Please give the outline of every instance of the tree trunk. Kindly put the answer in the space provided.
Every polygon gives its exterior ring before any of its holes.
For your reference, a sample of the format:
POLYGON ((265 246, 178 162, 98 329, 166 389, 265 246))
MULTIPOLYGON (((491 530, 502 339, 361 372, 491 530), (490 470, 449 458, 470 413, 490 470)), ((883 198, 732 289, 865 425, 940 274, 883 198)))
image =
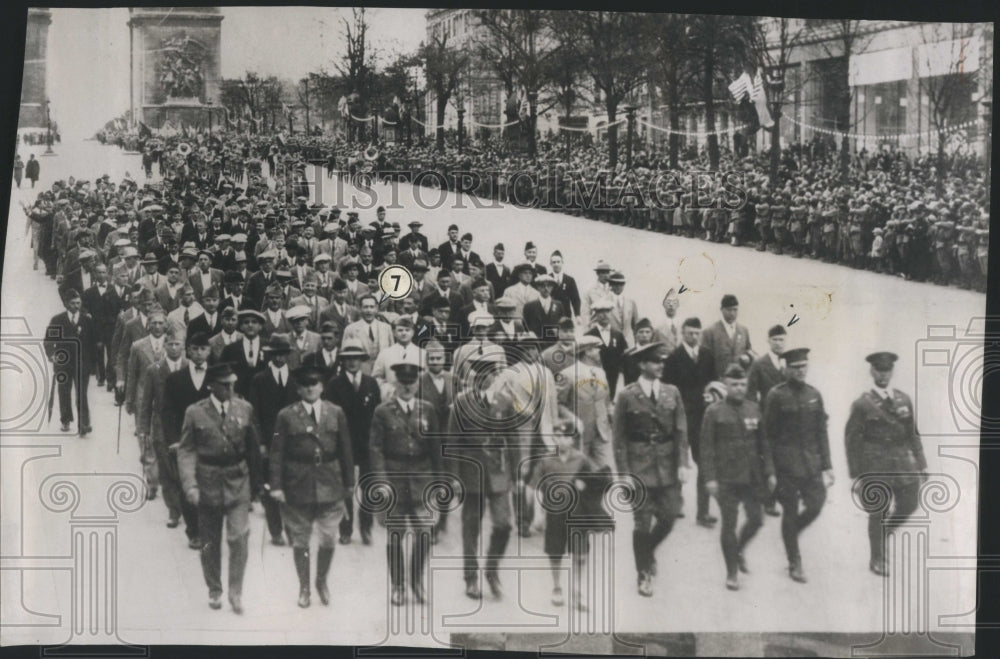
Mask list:
POLYGON ((769 163, 770 189, 775 190, 778 186, 778 173, 780 158, 780 127, 781 109, 777 106, 773 118, 774 124, 771 130, 770 161, 769 163))
POLYGON ((706 131, 708 135, 707 141, 710 171, 718 171, 720 156, 718 137, 714 132, 715 128, 715 111, 713 94, 715 59, 714 50, 709 48, 704 61, 704 69, 703 92, 705 104, 706 131))
POLYGON ((436 150, 444 152, 444 124, 446 108, 448 97, 437 95, 436 120, 436 150))
POLYGON ((676 70, 674 69, 668 79, 668 97, 669 125, 672 132, 668 135, 669 153, 669 165, 671 169, 678 169, 679 136, 678 133, 680 126, 679 105, 680 107, 679 88, 676 70))
POLYGON ((530 158, 535 159, 537 152, 536 134, 537 126, 537 121, 536 106, 532 104, 530 111, 528 126, 529 133, 528 138, 528 154, 530 158))
POLYGON ((936 192, 939 196, 943 196, 944 192, 944 181, 946 176, 945 149, 946 138, 944 132, 939 128, 937 139, 938 143, 937 148, 936 181, 935 184, 936 192))
POLYGON ((618 162, 618 146, 617 142, 618 126, 615 124, 617 111, 617 103, 609 99, 606 103, 606 107, 608 126, 607 136, 609 151, 609 167, 614 173, 618 162))

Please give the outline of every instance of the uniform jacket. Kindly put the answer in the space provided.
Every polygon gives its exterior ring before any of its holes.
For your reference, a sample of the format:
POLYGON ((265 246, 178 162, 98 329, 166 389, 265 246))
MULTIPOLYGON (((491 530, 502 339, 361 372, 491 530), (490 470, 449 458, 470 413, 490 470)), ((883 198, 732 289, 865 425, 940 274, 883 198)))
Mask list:
POLYGON ((687 427, 683 402, 679 391, 675 386, 661 383, 659 394, 655 402, 643 393, 640 384, 636 382, 625 387, 616 399, 613 417, 615 459, 619 472, 638 478, 647 488, 671 486, 678 483, 677 473, 680 466, 688 466, 688 450, 687 427))
POLYGON ((329 401, 319 400, 316 404, 320 409, 318 425, 301 402, 292 403, 278 412, 274 427, 274 433, 269 452, 270 485, 272 490, 283 490, 289 505, 300 505, 318 503, 333 503, 343 500, 347 494, 346 489, 354 486, 354 464, 348 424, 342 409, 329 401))
POLYGON ((890 400, 884 400, 873 391, 866 391, 852 404, 845 431, 846 450, 850 478, 854 479, 866 473, 909 473, 925 471, 927 466, 920 439, 915 428, 911 400, 905 393, 892 389, 890 400))
POLYGON ((818 476, 822 471, 831 469, 831 465, 827 429, 827 418, 820 393, 809 384, 786 381, 773 387, 768 394, 764 407, 764 428, 772 452, 776 475, 797 478, 808 478, 818 476))
POLYGON ((376 408, 381 402, 378 384, 371 376, 361 374, 361 384, 356 391, 346 372, 342 372, 327 382, 324 392, 324 398, 341 407, 346 416, 353 445, 353 453, 356 464, 367 465, 370 459, 369 444, 372 417, 376 408))
POLYGON ((762 427, 762 415, 759 407, 754 401, 746 400, 738 402, 723 400, 711 404, 705 411, 701 427, 699 468, 704 482, 716 481, 723 483, 763 486, 767 477, 775 474, 770 448, 762 427))
POLYGON ((762 404, 766 399, 767 395, 772 387, 785 380, 783 373, 775 367, 769 353, 754 360, 748 372, 748 380, 747 397, 762 404))
POLYGON ((550 369, 554 374, 558 374, 576 362, 576 344, 574 343, 567 347, 557 343, 543 350, 541 354, 542 363, 550 369))
POLYGON ((517 466, 512 464, 512 453, 517 450, 517 439, 509 428, 509 420, 512 416, 509 405, 495 397, 491 403, 485 402, 480 391, 462 391, 456 395, 448 423, 447 437, 443 449, 448 457, 447 468, 458 477, 466 492, 481 492, 488 495, 504 495, 510 490, 512 470, 517 466))
POLYGON ((722 320, 720 320, 702 332, 701 345, 709 350, 715 358, 715 378, 721 379, 727 367, 732 363, 737 361, 739 357, 751 349, 750 337, 747 328, 739 323, 735 323, 734 337, 731 341, 722 320))
POLYGON ((190 406, 185 413, 182 427, 180 444, 177 450, 178 467, 183 490, 186 494, 196 489, 199 493, 201 506, 220 507, 236 504, 249 504, 253 493, 258 492, 264 482, 261 470, 259 432, 252 408, 245 400, 234 397, 228 402, 228 412, 224 421, 209 397, 190 406), (219 459, 236 458, 241 455, 245 460, 231 467, 220 467, 207 464, 204 459, 219 459))
POLYGON ((372 471, 384 477, 390 484, 396 496, 396 506, 406 510, 423 508, 424 491, 435 475, 442 472, 442 455, 438 437, 440 426, 432 404, 418 398, 411 399, 412 411, 408 414, 404 412, 397 398, 378 404, 372 417, 370 435, 370 458, 372 471))

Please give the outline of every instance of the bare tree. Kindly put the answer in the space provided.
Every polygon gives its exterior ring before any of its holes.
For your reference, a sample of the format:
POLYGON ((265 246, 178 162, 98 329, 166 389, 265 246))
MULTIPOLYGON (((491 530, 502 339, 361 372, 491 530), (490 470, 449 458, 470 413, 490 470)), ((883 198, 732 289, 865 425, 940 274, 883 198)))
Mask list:
POLYGON ((945 129, 967 120, 970 107, 974 115, 974 107, 970 102, 977 89, 976 74, 972 72, 974 61, 978 60, 979 52, 973 52, 973 38, 976 24, 951 23, 926 25, 921 28, 923 47, 917 62, 920 95, 927 99, 929 125, 935 130, 937 139, 937 189, 939 194, 943 193, 948 164, 945 157, 946 143, 949 137, 945 129))
POLYGON ((803 76, 797 76, 793 85, 788 85, 787 74, 794 50, 800 45, 808 32, 802 19, 778 18, 765 18, 754 21, 747 36, 758 70, 762 71, 769 84, 766 84, 773 122, 769 158, 769 170, 771 185, 776 186, 780 157, 780 128, 782 113, 782 107, 788 98, 803 85, 803 76))
MULTIPOLYGON (((334 64, 347 86, 349 94, 357 94, 353 110, 365 114, 371 100, 374 77, 374 56, 367 38, 369 28, 364 7, 354 7, 352 11, 352 20, 342 19, 346 49, 341 61, 334 64)), ((358 125, 358 140, 364 140, 364 122, 358 125)))
POLYGON ((726 73, 737 69, 750 59, 750 48, 746 36, 752 30, 753 17, 718 15, 697 15, 691 17, 687 32, 690 55, 698 65, 697 82, 700 87, 706 125, 708 152, 711 170, 717 170, 719 166, 720 152, 718 137, 716 133, 716 98, 726 96, 726 73))
POLYGON ((553 12, 552 19, 553 30, 562 44, 568 44, 593 82, 595 89, 601 95, 607 119, 609 155, 609 166, 616 169, 618 158, 617 131, 617 114, 619 106, 647 80, 648 51, 645 40, 638 38, 647 15, 627 12, 591 11, 553 12))
POLYGON ((680 118, 682 103, 689 92, 694 79, 694 68, 688 58, 688 25, 691 17, 677 14, 660 13, 650 15, 646 25, 647 32, 654 55, 651 60, 650 72, 652 89, 658 90, 661 101, 667 105, 669 126, 671 130, 668 139, 668 153, 670 168, 678 168, 680 118))
POLYGON ((477 11, 475 15, 483 30, 477 46, 480 57, 490 65, 500 79, 504 80, 510 94, 517 85, 526 94, 529 105, 529 116, 526 127, 529 156, 534 157, 536 153, 536 131, 539 93, 549 81, 552 70, 550 63, 560 49, 560 44, 552 35, 549 23, 549 11, 535 9, 490 9, 477 11))
POLYGON ((447 36, 441 37, 435 36, 429 43, 421 44, 418 57, 423 64, 427 87, 434 94, 436 106, 436 148, 441 152, 444 148, 444 122, 447 103, 456 91, 469 60, 468 54, 449 46, 447 36))

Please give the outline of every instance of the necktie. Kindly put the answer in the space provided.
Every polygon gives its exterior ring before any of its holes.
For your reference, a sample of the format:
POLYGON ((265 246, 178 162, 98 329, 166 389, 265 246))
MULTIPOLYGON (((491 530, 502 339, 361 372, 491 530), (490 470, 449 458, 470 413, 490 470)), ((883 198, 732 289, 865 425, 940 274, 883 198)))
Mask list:
POLYGON ((675 324, 671 323, 670 327, 672 336, 675 341, 677 338, 677 329, 675 324))
POLYGON ((190 318, 189 313, 189 309, 185 309, 184 316, 184 322, 186 326, 189 322, 190 318))
POLYGON ((249 344, 249 351, 248 358, 251 365, 255 364, 253 345, 253 343, 249 344))
POLYGON ((283 387, 283 383, 281 371, 279 371, 281 370, 277 371, 277 382, 279 389, 283 387))
POLYGON ((311 409, 311 415, 313 420, 316 425, 318 425, 318 416, 315 405, 313 405, 311 409))
POLYGON ((369 324, 369 338, 374 344, 375 338, 373 328, 371 324, 369 324))
POLYGON ((350 377, 354 388, 356 390, 358 390, 360 385, 360 378, 358 374, 356 374, 350 377))
POLYGON ((221 407, 221 417, 223 422, 225 422, 226 418, 226 405, 224 402, 221 407))
POLYGON ((650 386, 649 397, 650 401, 655 402, 656 401, 654 387, 653 389, 652 385, 650 386))

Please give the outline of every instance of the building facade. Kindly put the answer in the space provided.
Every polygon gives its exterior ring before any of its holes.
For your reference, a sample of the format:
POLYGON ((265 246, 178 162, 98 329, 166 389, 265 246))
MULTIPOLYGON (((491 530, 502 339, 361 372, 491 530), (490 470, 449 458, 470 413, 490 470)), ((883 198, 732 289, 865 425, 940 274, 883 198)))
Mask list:
POLYGON ((29 8, 28 12, 22 85, 18 129, 34 131, 45 128, 47 124, 47 104, 48 100, 46 87, 48 30, 52 20, 50 10, 42 8, 29 8))

